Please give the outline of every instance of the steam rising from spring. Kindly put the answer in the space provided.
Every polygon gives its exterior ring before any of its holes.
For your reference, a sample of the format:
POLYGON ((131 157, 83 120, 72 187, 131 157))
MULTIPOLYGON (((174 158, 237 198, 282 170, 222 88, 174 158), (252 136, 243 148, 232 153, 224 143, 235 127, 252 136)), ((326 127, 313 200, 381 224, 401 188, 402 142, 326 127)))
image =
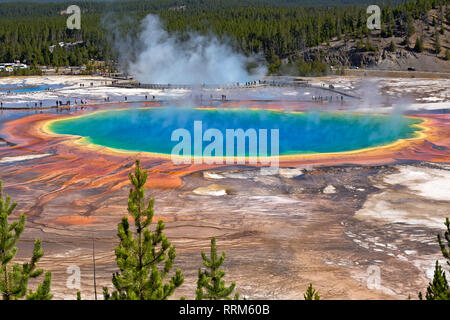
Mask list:
POLYGON ((257 56, 248 57, 242 54, 235 52, 229 43, 222 42, 216 37, 189 33, 189 40, 181 40, 166 31, 158 16, 150 14, 142 21, 142 31, 138 38, 142 45, 142 49, 138 52, 135 60, 129 63, 129 70, 131 74, 135 75, 136 79, 144 83, 198 84, 220 84, 249 81, 262 78, 266 73, 266 66, 260 66, 250 72, 246 69, 248 65, 257 61, 257 56))

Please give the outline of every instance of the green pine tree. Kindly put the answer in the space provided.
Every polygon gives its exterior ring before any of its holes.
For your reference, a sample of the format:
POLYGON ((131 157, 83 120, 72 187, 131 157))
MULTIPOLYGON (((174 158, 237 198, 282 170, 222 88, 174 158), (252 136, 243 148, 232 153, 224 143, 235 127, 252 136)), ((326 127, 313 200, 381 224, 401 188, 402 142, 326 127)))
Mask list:
MULTIPOLYGON (((445 273, 442 269, 437 260, 436 262, 433 281, 429 283, 426 293, 426 300, 450 300, 450 291, 447 279, 446 278, 445 273)), ((419 292, 419 300, 423 300, 422 292, 419 292)))
POLYGON ((307 300, 320 300, 320 297, 318 293, 312 286, 312 284, 310 284, 306 291, 304 295, 304 299, 307 300))
POLYGON ((448 217, 447 216, 445 223, 444 223, 447 229, 444 234, 444 237, 447 242, 447 245, 444 244, 441 238, 441 236, 439 233, 437 236, 437 240, 440 247, 443 255, 447 260, 447 263, 450 267, 450 222, 448 217))
MULTIPOLYGON (((224 271, 220 269, 225 260, 225 252, 223 252, 219 258, 217 255, 216 241, 214 237, 211 240, 211 249, 210 258, 208 258, 204 252, 201 253, 203 261, 203 265, 208 269, 203 271, 199 267, 196 295, 196 300, 231 300, 230 296, 234 290, 236 285, 233 281, 229 287, 225 286, 225 282, 222 278, 226 275, 224 271)), ((239 300, 239 293, 235 293, 234 299, 239 300)))
POLYGON ((442 50, 440 42, 439 34, 437 31, 435 34, 435 40, 434 44, 435 50, 436 55, 438 55, 441 51, 442 50))
POLYGON ((445 53, 445 60, 450 61, 450 50, 447 49, 445 53))
MULTIPOLYGON (((439 264, 437 260, 436 262, 433 281, 428 284, 426 295, 426 300, 450 300, 450 290, 448 282, 446 278, 445 272, 439 264)), ((444 234, 444 237, 448 244, 443 243, 442 239, 440 234, 437 235, 437 241, 440 247, 441 251, 449 266, 450 266, 450 222, 448 218, 446 218, 445 225, 447 229, 444 234)), ((422 294, 423 293, 419 292, 419 297, 422 301, 423 297, 422 294)))
POLYGON ((419 37, 417 37, 414 49, 417 52, 422 52, 424 51, 424 47, 422 39, 419 37))
POLYGON ((43 274, 43 269, 37 268, 37 264, 43 255, 43 251, 41 245, 41 240, 35 239, 33 253, 30 262, 21 264, 12 262, 18 251, 16 244, 20 238, 24 229, 26 218, 24 214, 20 214, 19 219, 9 224, 9 217, 13 212, 17 206, 17 202, 11 202, 10 196, 3 197, 2 184, 0 180, 0 290, 3 300, 16 300, 24 298, 31 300, 49 300, 53 297, 50 293, 51 277, 51 272, 46 271, 42 284, 39 284, 37 290, 34 292, 28 289, 28 282, 30 278, 36 278, 43 274))
POLYGON ((29 293, 26 298, 28 300, 51 300, 53 296, 50 294, 51 284, 51 274, 50 272, 46 272, 44 276, 44 280, 43 280, 42 284, 39 284, 37 289, 35 292, 29 291, 29 293))
POLYGON ((172 268, 176 255, 175 248, 169 241, 163 232, 165 226, 162 220, 158 221, 154 231, 150 229, 154 213, 154 199, 150 198, 147 206, 145 206, 145 185, 147 178, 147 172, 140 168, 140 161, 136 160, 134 175, 130 173, 129 178, 132 184, 129 195, 128 204, 129 215, 133 218, 135 227, 132 231, 127 217, 123 217, 118 226, 118 236, 121 242, 115 249, 116 261, 120 271, 113 274, 112 282, 116 290, 110 294, 107 288, 103 289, 105 299, 120 300, 164 300, 170 297, 174 292, 185 280, 178 268, 173 276, 165 282, 172 268))
POLYGON ((376 52, 377 50, 377 48, 368 40, 367 39, 365 46, 365 51, 370 52, 376 52))
POLYGON ((394 41, 392 40, 390 44, 389 50, 390 52, 394 52, 396 51, 396 47, 394 41))

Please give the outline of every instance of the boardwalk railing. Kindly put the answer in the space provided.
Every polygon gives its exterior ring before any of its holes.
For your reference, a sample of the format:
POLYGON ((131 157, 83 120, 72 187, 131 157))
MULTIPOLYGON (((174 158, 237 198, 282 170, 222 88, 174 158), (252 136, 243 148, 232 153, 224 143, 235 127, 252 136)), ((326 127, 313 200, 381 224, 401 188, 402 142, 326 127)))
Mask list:
POLYGON ((197 85, 183 84, 148 84, 132 82, 122 83, 119 82, 111 84, 112 87, 125 88, 161 89, 182 89, 191 90, 214 89, 229 89, 229 90, 258 88, 267 87, 279 87, 302 88, 312 88, 332 92, 343 96, 360 99, 359 97, 350 93, 335 89, 335 87, 314 85, 304 81, 288 81, 266 80, 256 81, 245 83, 240 83, 224 85, 204 84, 197 85))

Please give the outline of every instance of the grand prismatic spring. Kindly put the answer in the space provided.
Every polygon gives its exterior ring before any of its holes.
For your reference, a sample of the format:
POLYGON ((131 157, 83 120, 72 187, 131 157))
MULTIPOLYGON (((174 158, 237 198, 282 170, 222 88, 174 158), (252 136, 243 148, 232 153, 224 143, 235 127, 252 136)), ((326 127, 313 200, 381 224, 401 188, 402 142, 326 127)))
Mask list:
POLYGON ((299 299, 311 282, 324 299, 401 299, 415 295, 428 284, 439 251, 435 237, 449 211, 450 147, 449 80, 336 77, 316 78, 308 88, 262 87, 239 89, 151 89, 114 87, 106 77, 75 77, 48 77, 45 81, 34 78, 16 80, 17 87, 44 88, 51 84, 57 89, 11 92, 1 91, 3 108, 0 112, 0 177, 8 194, 19 202, 19 211, 27 214, 27 226, 19 252, 19 257, 28 257, 34 237, 42 238, 45 254, 39 265, 53 272, 52 290, 56 298, 74 299, 77 290, 66 286, 68 268, 75 265, 81 268, 81 290, 86 297, 93 297, 92 241, 95 241, 97 289, 111 284, 111 273, 115 271, 114 248, 117 243, 117 224, 127 212, 128 175, 137 157, 149 174, 147 190, 155 200, 155 218, 165 221, 167 236, 177 248, 176 267, 182 268, 186 281, 173 297, 185 296, 191 298, 201 260, 199 252, 208 248, 211 237, 216 236, 220 249, 227 252, 226 274, 237 283, 239 292, 251 299, 299 299), (168 156, 177 141, 171 141, 172 132, 181 127, 193 134, 194 121, 201 121, 203 133, 214 127, 224 134, 227 129, 279 129, 279 171, 269 173, 261 164, 174 164, 168 156), (330 94, 322 88, 331 85, 349 96, 316 102, 313 97, 330 94), (381 281, 376 289, 367 284, 368 270, 380 269, 381 281), (55 100, 63 101, 64 105, 54 108, 55 100), (365 97, 368 87, 377 92, 365 97), (35 101, 43 101, 42 107, 35 108, 35 101))
MULTIPOLYGON (((170 142, 172 133, 179 128, 185 128, 194 136, 194 121, 201 121, 203 126, 202 132, 214 127, 224 134, 228 128, 241 128, 245 131, 249 129, 278 129, 280 137, 279 152, 281 156, 301 154, 343 152, 385 145, 401 139, 408 139, 418 135, 416 125, 423 122, 419 119, 412 119, 401 116, 369 115, 361 115, 349 113, 329 113, 319 112, 296 113, 261 110, 249 110, 244 107, 237 110, 216 109, 210 110, 175 108, 170 106, 165 108, 133 109, 99 112, 90 115, 54 121, 47 128, 54 133, 72 135, 84 137, 86 143, 91 143, 117 149, 140 152, 140 151, 170 155, 174 144, 170 142)), ((225 150, 225 142, 223 142, 223 150, 225 150)), ((247 146, 247 156, 250 150, 247 146)))

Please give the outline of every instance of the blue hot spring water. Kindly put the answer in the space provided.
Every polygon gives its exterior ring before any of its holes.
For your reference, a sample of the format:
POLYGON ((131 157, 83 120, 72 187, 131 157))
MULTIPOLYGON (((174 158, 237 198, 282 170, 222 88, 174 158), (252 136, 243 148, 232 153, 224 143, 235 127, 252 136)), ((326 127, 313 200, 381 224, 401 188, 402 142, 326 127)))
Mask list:
MULTIPOLYGON (((224 155, 225 151, 226 129, 241 129, 246 130, 252 128, 256 130, 263 129, 268 129, 267 139, 268 149, 270 154, 270 129, 279 129, 279 155, 286 155, 337 152, 348 151, 385 145, 400 139, 410 138, 414 137, 420 129, 414 126, 422 120, 409 118, 399 115, 368 115, 349 113, 314 112, 299 113, 281 112, 260 109, 256 110, 242 109, 194 109, 172 108, 149 108, 145 109, 134 109, 103 111, 82 116, 54 121, 50 124, 49 128, 53 133, 74 135, 84 137, 87 142, 103 146, 131 151, 141 151, 166 154, 170 154, 177 141, 171 141, 172 132, 180 127, 189 130, 193 141, 194 121, 202 121, 203 134, 208 128, 215 128, 222 132, 224 139, 224 155)), ((203 141, 203 148, 211 142, 203 141)), ((248 140, 245 147, 248 153, 248 140)))

